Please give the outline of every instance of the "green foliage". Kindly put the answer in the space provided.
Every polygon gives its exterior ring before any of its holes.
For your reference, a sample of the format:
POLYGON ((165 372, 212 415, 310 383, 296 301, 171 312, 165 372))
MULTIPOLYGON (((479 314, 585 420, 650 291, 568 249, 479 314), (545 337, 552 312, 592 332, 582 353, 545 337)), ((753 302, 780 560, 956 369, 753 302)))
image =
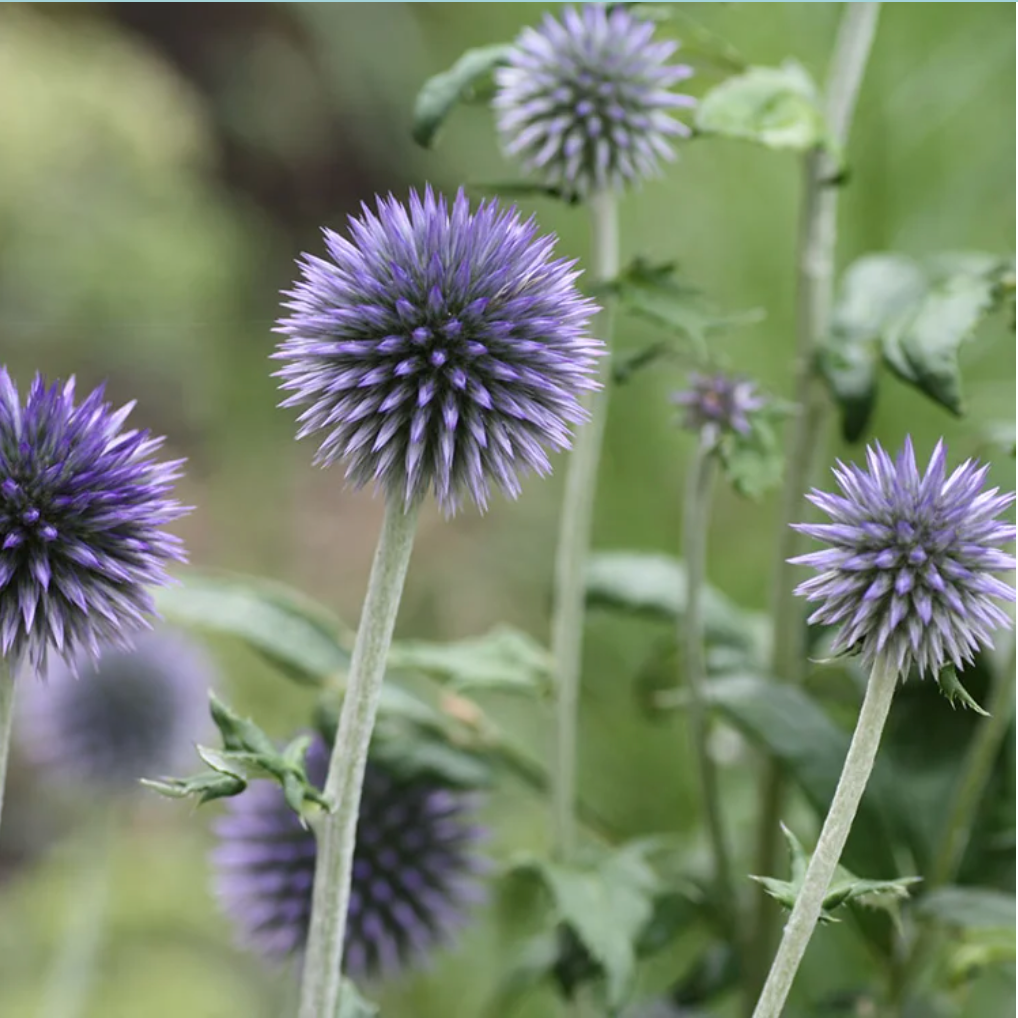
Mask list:
POLYGON ((791 411, 786 404, 771 400, 762 409, 749 414, 750 430, 747 434, 731 431, 722 435, 716 450, 725 478, 740 495, 756 501, 780 483, 784 466, 784 456, 774 425, 791 411))
MULTIPOLYGON (((833 914, 835 909, 852 901, 868 904, 906 899, 909 895, 908 887, 920 881, 920 877, 909 877, 881 880, 868 880, 860 879, 842 867, 838 867, 840 872, 831 883, 823 902, 820 921, 827 923, 839 921, 833 914)), ((785 909, 792 910, 804 883, 809 862, 809 858, 798 838, 783 824, 782 831, 790 852, 790 879, 786 881, 767 876, 752 875, 751 879, 760 883, 785 909)))
POLYGON ((376 1018, 381 1013, 378 1006, 364 997, 352 981, 344 977, 342 982, 336 1018, 376 1018))
POLYGON ((169 620, 237 638, 266 658, 289 677, 302 684, 320 686, 330 678, 345 673, 350 661, 349 653, 338 643, 342 627, 320 605, 287 587, 257 579, 189 571, 183 584, 159 589, 156 595, 158 609, 169 620))
POLYGON ((457 104, 472 97, 497 66, 504 62, 509 49, 508 45, 500 44, 467 50, 450 69, 430 78, 421 89, 416 99, 413 116, 412 134, 415 141, 425 148, 431 147, 438 131, 457 104))
POLYGON ((704 96, 697 108, 696 127, 699 133, 755 142, 769 148, 803 152, 824 143, 826 131, 815 84, 802 66, 793 61, 786 61, 780 68, 754 67, 723 82, 704 96))
POLYGON ((941 669, 937 676, 937 681, 940 691, 953 707, 959 705, 972 710, 976 713, 985 717, 990 715, 981 707, 963 686, 953 665, 941 669))
POLYGON ((950 886, 937 889, 923 896, 918 906, 919 913, 926 918, 952 927, 966 929, 984 929, 1007 928, 1013 932, 1016 924, 1016 904, 1014 896, 991 888, 950 886))
POLYGON ((983 318, 1003 306, 1009 292, 1007 282, 1014 270, 1010 262, 987 254, 947 255, 921 263, 900 254, 873 254, 857 260, 845 272, 833 318, 832 333, 819 354, 818 366, 842 412, 842 430, 847 441, 855 441, 864 433, 876 402, 878 367, 881 359, 903 380, 955 415, 965 412, 958 356, 961 345, 971 338, 983 318))

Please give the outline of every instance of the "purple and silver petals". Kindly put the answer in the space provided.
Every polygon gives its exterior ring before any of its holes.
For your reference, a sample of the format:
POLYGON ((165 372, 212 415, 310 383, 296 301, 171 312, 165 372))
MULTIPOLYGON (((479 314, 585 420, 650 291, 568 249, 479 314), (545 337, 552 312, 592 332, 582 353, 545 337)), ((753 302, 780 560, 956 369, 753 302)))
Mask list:
POLYGON ((145 431, 121 429, 134 404, 115 410, 105 403, 101 387, 75 405, 75 381, 47 386, 37 375, 23 402, 6 369, 0 367, 0 654, 18 666, 23 662, 37 670, 44 670, 49 649, 70 660, 82 649, 96 656, 101 642, 127 646, 133 633, 145 627, 154 607, 150 588, 167 583, 166 565, 185 558, 181 541, 161 528, 189 511, 169 496, 183 461, 159 462, 154 457, 163 443, 145 431))
POLYGON ((569 447, 571 428, 585 420, 580 395, 596 386, 596 364, 604 346, 586 332, 596 307, 577 291, 575 263, 553 258, 554 238, 537 236, 535 224, 489 201, 472 212, 462 191, 450 205, 428 188, 422 198, 412 192, 407 207, 389 197, 350 221, 350 239, 325 231, 329 261, 307 255, 277 330, 285 336, 274 357, 286 363, 276 374, 289 395, 282 405, 302 407, 298 437, 319 435, 318 463, 347 462, 347 475, 357 487, 374 482, 391 498, 409 506, 433 491, 444 511, 454 513, 466 494, 484 509, 493 484, 514 498, 521 474, 549 471, 546 450, 569 447))
POLYGON ((635 17, 621 5, 591 4, 565 10, 560 21, 547 14, 540 27, 524 29, 511 49, 506 64, 495 71, 497 92, 493 103, 505 153, 519 158, 530 172, 569 195, 584 195, 608 189, 620 190, 656 174, 661 161, 673 159, 671 140, 691 134, 688 127, 673 117, 674 110, 694 105, 693 98, 673 92, 673 86, 693 75, 690 67, 670 62, 678 43, 654 41, 654 24, 635 17))
POLYGON ((950 664, 962 669, 982 646, 990 646, 992 630, 1011 626, 1011 618, 996 601, 1014 601, 1014 590, 992 574, 1014 569, 1015 559, 1000 549, 1015 540, 1015 527, 996 518, 1014 502, 1014 494, 1000 495, 998 489, 982 490, 988 468, 968 460, 946 477, 946 447, 938 442, 924 475, 919 475, 910 438, 894 461, 878 444, 867 450, 867 470, 838 462, 834 474, 843 495, 814 491, 808 498, 831 518, 831 523, 798 525, 796 529, 830 546, 791 561, 814 567, 818 575, 798 586, 796 593, 820 604, 808 621, 839 626, 834 645, 835 653, 859 650, 868 666, 880 655, 904 675, 914 664, 922 676, 950 664))
MULTIPOLYGON (((398 777, 381 763, 369 760, 363 789, 354 858, 345 950, 345 970, 356 979, 389 975, 424 959, 432 950, 448 940, 464 922, 468 908, 482 897, 478 876, 485 866, 475 850, 484 833, 469 819, 473 796, 440 787, 430 780, 398 777)), ((309 925, 316 857, 316 840, 286 804, 278 785, 256 781, 240 796, 230 800, 216 830, 220 841, 213 855, 217 896, 245 945, 270 959, 280 959, 303 950, 309 925)), ((327 770, 328 750, 323 740, 316 736, 305 761, 310 780, 322 786, 327 770)))
POLYGON ((676 393, 672 397, 672 402, 684 409, 683 427, 695 432, 703 432, 706 428, 716 439, 723 434, 732 432, 744 435, 751 431, 751 415, 764 407, 767 401, 757 392, 755 383, 751 380, 718 373, 709 376, 692 372, 689 376, 689 388, 676 393))

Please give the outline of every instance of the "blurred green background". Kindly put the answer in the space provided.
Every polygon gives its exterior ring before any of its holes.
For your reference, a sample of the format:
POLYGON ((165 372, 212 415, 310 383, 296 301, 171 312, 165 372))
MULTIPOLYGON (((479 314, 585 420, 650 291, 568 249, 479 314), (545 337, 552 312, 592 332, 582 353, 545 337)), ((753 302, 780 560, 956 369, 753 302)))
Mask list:
MULTIPOLYGON (((506 40, 545 9, 544 4, 0 4, 0 359, 25 383, 35 370, 107 385, 114 400, 139 399, 134 420, 168 436, 171 450, 190 459, 182 496, 198 510, 180 526, 195 564, 275 577, 307 591, 355 623, 382 508, 371 494, 345 491, 340 472, 311 468, 312 446, 294 444, 291 414, 277 410, 269 360, 279 291, 292 282, 294 258, 376 193, 432 183, 443 189, 519 178, 497 152, 489 111, 478 105, 458 110, 432 153, 409 141, 409 114, 418 85, 468 47, 506 40)), ((1009 4, 885 4, 852 135, 838 250, 840 266, 866 251, 1014 250, 1014 7, 1009 4)), ((88 1014, 94 1018, 268 1018, 284 1013, 289 974, 270 971, 236 950, 208 892, 207 827, 213 812, 143 799, 119 841, 110 927, 88 1014)), ((766 319, 717 340, 729 362, 787 396, 793 333, 793 273, 799 174, 794 157, 731 143, 695 141, 665 175, 624 200, 623 254, 678 260, 685 276, 727 309, 763 308, 766 319)), ((437 639, 474 634, 507 620, 545 639, 556 516, 563 470, 549 482, 529 482, 520 501, 445 521, 431 507, 424 516, 400 621, 400 633, 437 639)), ((583 701, 582 790, 621 831, 686 833, 693 856, 700 852, 688 757, 679 723, 648 724, 635 705, 631 684, 655 634, 647 627, 592 617, 583 701)), ((47 792, 16 756, 0 857, 0 1017, 34 1016, 49 958, 75 905, 75 863, 95 808, 47 792)), ((676 550, 685 440, 676 430, 667 396, 682 375, 666 370, 643 374, 614 395, 595 526, 598 546, 676 550)), ((893 447, 910 431, 922 456, 945 433, 955 458, 983 451, 986 425, 1014 414, 1014 338, 999 321, 963 352, 970 416, 959 422, 886 376, 872 431, 893 447)), ((793 55, 822 80, 839 12, 837 4, 677 4, 683 16, 728 41, 746 63, 773 64, 793 55)), ((390 1016, 474 1015, 512 953, 497 897, 459 950, 376 994, 390 1016)), ((766 605, 773 507, 720 493, 712 521, 711 578, 735 599, 758 609, 766 605)), ((237 648, 218 646, 228 697, 280 737, 305 721, 310 697, 237 648)), ((509 791, 489 805, 496 858, 547 839, 543 804, 509 791)), ((733 735, 725 777, 742 849, 748 849, 752 765, 733 735)), ((584 258, 587 227, 581 210, 535 203, 542 228, 560 233, 562 252, 584 258)), ((816 972, 835 959, 850 980, 861 951, 843 928, 811 954, 816 972)), ((491 707, 542 753, 548 736, 530 709, 496 702, 491 707)), ((648 992, 674 975, 695 944, 687 937, 645 978, 648 992)), ((732 69, 693 51, 695 95, 717 83, 732 69)), ((652 334, 626 321, 618 344, 635 348, 652 334)), ((971 1013, 994 1016, 1000 998, 989 985, 971 1013)), ((995 482, 1014 486, 1013 460, 994 465, 995 482)), ((547 1013, 540 997, 526 1014, 547 1013)))

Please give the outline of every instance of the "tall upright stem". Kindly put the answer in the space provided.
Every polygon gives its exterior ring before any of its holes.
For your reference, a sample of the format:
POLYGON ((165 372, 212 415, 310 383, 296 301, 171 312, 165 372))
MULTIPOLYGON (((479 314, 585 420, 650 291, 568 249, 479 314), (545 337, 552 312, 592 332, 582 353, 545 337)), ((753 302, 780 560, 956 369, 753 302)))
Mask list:
MULTIPOLYGON (((594 504, 609 396, 610 365, 605 357, 601 370, 602 387, 586 401, 591 420, 579 431, 568 466, 555 563, 555 597, 552 628, 552 650, 556 671, 556 737, 553 773, 553 826, 555 850, 560 858, 568 858, 574 850, 579 685, 582 661, 585 597, 585 567, 590 545, 594 504)), ((592 273, 595 285, 617 277, 619 266, 618 212, 616 197, 608 191, 594 194, 589 201, 592 241, 592 273)), ((607 344, 611 341, 612 309, 607 297, 603 309, 595 319, 594 332, 607 344)))
POLYGON ((14 702, 14 679, 13 672, 8 663, 0 656, 0 821, 2 817, 7 768, 13 724, 14 702))
POLYGON ((882 734, 899 677, 897 670, 881 657, 874 665, 842 772, 832 802, 780 944, 753 1014, 753 1018, 779 1018, 810 939, 820 916, 825 898, 847 840, 860 802, 874 765, 882 734))
POLYGON ((735 932, 734 901, 731 863, 722 815, 716 766, 709 750, 709 724, 704 697, 705 669, 702 595, 705 578, 706 551, 711 491, 714 471, 713 443, 706 434, 702 434, 690 466, 686 485, 682 543, 686 578, 686 609, 679 628, 680 643, 684 645, 685 679, 689 694, 687 713, 695 755, 701 802, 712 850, 717 896, 726 930, 731 934, 735 932))
POLYGON ((341 987, 341 968, 360 800, 368 752, 384 677, 386 663, 416 530, 417 508, 406 510, 392 500, 387 504, 353 652, 346 690, 324 792, 332 807, 316 830, 318 844, 311 917, 303 970, 299 1018, 331 1018, 336 1015, 341 987))
MULTIPOLYGON (((773 645, 771 671, 779 681, 801 683, 805 667, 805 631, 794 595, 794 571, 788 560, 798 552, 799 535, 788 526, 798 517, 822 433, 826 404, 815 370, 817 349, 828 333, 832 301, 839 189, 835 180, 839 169, 836 155, 846 144, 857 97, 875 33, 880 6, 877 2, 845 3, 828 77, 825 106, 829 146, 815 149, 805 156, 797 274, 797 340, 794 371, 794 398, 799 412, 790 424, 786 453, 786 469, 780 503, 772 597, 773 645)), ((759 821, 753 872, 771 875, 776 869, 780 844, 779 820, 784 798, 783 774, 772 760, 767 763, 761 780, 759 821)), ((748 985, 751 1001, 759 985, 776 931, 777 909, 761 887, 757 893, 749 940, 748 985)))

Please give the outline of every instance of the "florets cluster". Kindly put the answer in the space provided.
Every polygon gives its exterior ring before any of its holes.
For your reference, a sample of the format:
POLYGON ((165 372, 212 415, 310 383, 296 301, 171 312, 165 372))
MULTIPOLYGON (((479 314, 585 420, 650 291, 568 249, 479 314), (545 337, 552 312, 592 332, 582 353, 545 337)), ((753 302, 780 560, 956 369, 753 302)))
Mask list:
POLYGON ((554 237, 537 237, 535 224, 490 201, 472 212, 462 191, 451 205, 428 189, 422 199, 412 192, 407 208, 391 197, 350 221, 350 239, 324 231, 329 260, 307 255, 301 262, 302 274, 286 306, 293 312, 277 327, 286 337, 275 356, 287 363, 277 374, 290 395, 282 405, 305 405, 298 437, 321 433, 318 462, 347 461, 347 475, 357 487, 375 481, 389 497, 409 505, 433 490, 442 508, 451 514, 466 493, 484 508, 492 482, 513 498, 520 492, 519 475, 551 469, 545 450, 569 447, 571 426, 586 420, 579 399, 584 390, 595 388, 595 365, 604 345, 586 334, 595 306, 578 293, 574 263, 553 258, 554 237))
MULTIPOLYGON (((452 791, 423 778, 400 778, 381 762, 369 760, 360 806, 347 927, 344 969, 356 978, 386 975, 420 960, 446 939, 463 923, 468 907, 480 897, 477 876, 483 865, 475 850, 483 832, 469 820, 472 796, 452 791)), ((280 959, 304 949, 308 929, 316 858, 316 840, 286 804, 280 787, 259 781, 231 801, 217 828, 220 844, 214 853, 218 898, 236 926, 243 942, 267 958, 280 959)), ((305 761, 310 780, 321 787, 326 776, 329 752, 322 738, 314 739, 305 761)))
POLYGON ((691 134, 689 128, 674 118, 671 111, 696 104, 691 97, 671 92, 673 86, 693 75, 690 66, 669 63, 678 43, 654 40, 654 23, 637 18, 622 5, 588 4, 564 10, 560 21, 547 14, 540 28, 525 28, 509 52, 505 65, 495 70, 497 93, 494 102, 497 124, 506 153, 520 158, 528 170, 569 195, 624 188, 655 174, 661 160, 674 158, 670 140, 691 134))
POLYGON ((1015 539, 1015 527, 995 518, 1014 501, 1014 495, 982 490, 988 468, 969 460, 946 476, 946 446, 938 442, 924 476, 918 472, 910 438, 895 461, 878 445, 866 451, 868 470, 840 463, 834 471, 842 496, 815 491, 808 498, 831 518, 832 523, 799 525, 795 528, 828 544, 828 548, 791 560, 816 568, 820 574, 800 586, 795 592, 821 604, 808 621, 838 625, 834 652, 858 650, 869 667, 880 655, 903 675, 915 664, 922 675, 951 664, 961 669, 981 645, 990 646, 992 629, 1011 626, 1011 618, 994 600, 1014 601, 1014 590, 992 574, 1014 569, 1015 559, 1000 548, 1015 539))
POLYGON ((146 432, 122 428, 134 403, 115 411, 104 401, 101 387, 75 405, 75 381, 47 386, 36 376, 23 403, 6 369, 0 368, 0 655, 42 669, 50 647, 70 660, 80 648, 97 655, 100 643, 125 645, 153 611, 151 587, 167 582, 166 564, 185 559, 180 539, 160 529, 188 511, 169 496, 183 461, 159 462, 152 458, 164 442, 146 432))
POLYGON ((706 430, 716 439, 728 431, 745 435, 751 431, 750 415, 764 407, 767 401, 759 394, 753 381, 720 373, 709 375, 692 372, 689 376, 689 388, 673 394, 672 402, 684 409, 683 426, 700 434, 706 430))

